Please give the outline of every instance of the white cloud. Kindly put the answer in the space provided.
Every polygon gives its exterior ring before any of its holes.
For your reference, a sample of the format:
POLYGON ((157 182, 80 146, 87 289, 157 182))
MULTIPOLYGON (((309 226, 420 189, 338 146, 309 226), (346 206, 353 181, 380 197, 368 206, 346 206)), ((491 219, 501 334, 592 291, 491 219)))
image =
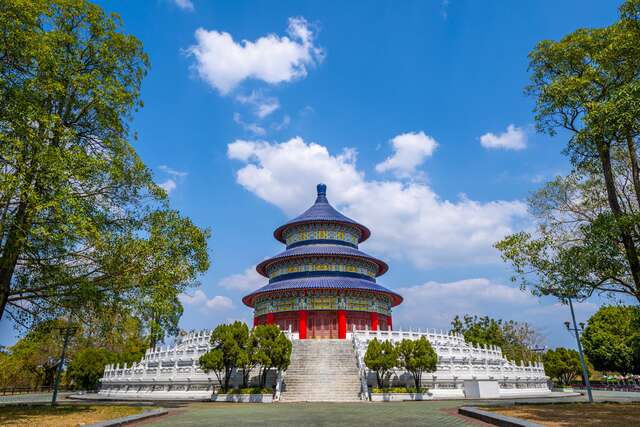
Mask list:
POLYGON ((219 295, 209 298, 202 290, 198 289, 192 295, 182 294, 178 297, 185 306, 189 306, 195 308, 199 308, 205 311, 220 311, 233 309, 234 307, 232 300, 225 296, 219 295))
POLYGON ((169 175, 176 177, 184 177, 188 175, 188 173, 186 172, 177 170, 170 167, 166 165, 159 165, 158 169, 168 174, 169 175))
MULTIPOLYGON (((419 285, 396 289, 404 298, 404 302, 394 310, 394 328, 404 327, 421 328, 427 327, 448 330, 455 315, 462 316, 466 314, 491 317, 530 323, 553 345, 568 345, 572 347, 575 342, 566 332, 562 323, 569 318, 569 308, 551 297, 542 299, 520 290, 485 278, 473 278, 445 283, 432 281, 419 285), (433 306, 437 304, 437 310, 425 310, 425 307, 433 306)), ((578 319, 587 319, 598 309, 598 305, 590 302, 574 304, 578 319)))
POLYGON ((279 123, 272 123, 271 128, 274 130, 279 131, 285 129, 290 125, 291 119, 289 115, 285 115, 279 123))
POLYGON ((492 248, 493 243, 522 225, 528 218, 526 206, 522 201, 502 201, 478 202, 461 195, 456 201, 443 200, 425 183, 388 180, 367 180, 363 172, 357 170, 355 150, 347 149, 336 155, 330 154, 327 148, 315 143, 307 143, 298 137, 282 143, 270 143, 259 141, 238 140, 228 145, 228 158, 243 162, 244 166, 237 171, 236 179, 238 183, 261 198, 277 206, 290 216, 300 213, 313 202, 315 185, 320 182, 327 184, 329 199, 338 209, 372 229, 372 238, 365 244, 368 249, 395 259, 404 258, 421 267, 493 263, 498 261, 497 252, 492 248))
POLYGON ((287 31, 288 37, 271 34, 261 37, 254 41, 244 40, 237 43, 229 33, 200 28, 195 31, 196 44, 189 47, 186 51, 196 59, 195 68, 199 76, 222 94, 227 94, 245 79, 254 79, 263 81, 269 84, 275 84, 305 77, 309 68, 320 62, 323 56, 322 49, 314 45, 315 34, 309 24, 303 17, 289 18, 287 31))
POLYGON ((176 182, 172 179, 167 179, 167 180, 159 184, 158 185, 162 188, 169 194, 174 190, 177 186, 176 182))
POLYGON ((278 109, 280 106, 278 99, 274 97, 268 97, 263 95, 262 92, 253 90, 250 95, 240 95, 236 96, 236 100, 242 104, 248 105, 252 107, 255 115, 261 119, 266 117, 278 109))
POLYGON ((384 161, 376 165, 376 170, 381 173, 389 171, 393 171, 397 176, 406 177, 414 173, 417 167, 423 162, 425 158, 431 156, 438 145, 435 139, 420 131, 401 134, 394 137, 390 142, 393 148, 394 152, 393 156, 389 157, 384 161))
POLYGON ((219 283, 219 286, 228 289, 243 291, 252 291, 267 284, 267 279, 256 272, 255 266, 247 268, 244 272, 238 274, 234 274, 223 278, 219 283))
POLYGON ((233 118, 235 123, 239 125, 246 131, 248 131, 256 135, 262 136, 266 134, 266 130, 262 127, 256 123, 246 122, 242 120, 240 113, 235 112, 233 118))
POLYGON ((181 9, 188 11, 192 11, 195 9, 193 4, 191 0, 174 0, 174 3, 181 9))
POLYGON ((483 135, 480 138, 481 145, 486 148, 491 149, 521 150, 526 148, 527 144, 527 136, 523 129, 509 123, 506 132, 497 135, 490 132, 483 135))

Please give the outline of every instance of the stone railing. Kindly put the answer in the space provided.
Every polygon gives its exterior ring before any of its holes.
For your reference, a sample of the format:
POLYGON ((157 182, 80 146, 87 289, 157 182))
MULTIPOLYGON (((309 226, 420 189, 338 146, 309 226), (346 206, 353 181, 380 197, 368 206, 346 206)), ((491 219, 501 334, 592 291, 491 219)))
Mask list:
MULTIPOLYGON (((415 340, 424 337, 428 340, 438 355, 437 371, 423 377, 423 383, 444 388, 460 388, 464 379, 493 379, 499 381, 504 388, 521 388, 525 386, 537 389, 538 384, 546 384, 547 379, 542 363, 518 364, 505 358, 500 348, 495 346, 476 346, 465 341, 463 336, 459 334, 451 334, 444 331, 430 330, 388 330, 384 331, 354 330, 351 333, 360 366, 364 366, 364 357, 369 342, 375 338, 381 341, 389 341, 396 343, 406 339, 415 340)), ((397 382, 407 374, 397 369, 393 372, 397 382)))

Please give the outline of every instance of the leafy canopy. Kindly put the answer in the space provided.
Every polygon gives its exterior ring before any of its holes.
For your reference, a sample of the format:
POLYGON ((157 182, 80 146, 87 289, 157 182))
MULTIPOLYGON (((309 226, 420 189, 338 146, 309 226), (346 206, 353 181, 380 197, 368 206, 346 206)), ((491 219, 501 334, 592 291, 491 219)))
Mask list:
POLYGON ((636 374, 640 373, 640 332, 640 307, 634 306, 603 306, 590 318, 581 339, 585 352, 595 369, 607 372, 617 372, 624 375, 631 373, 636 374))
POLYGON ((128 126, 133 113, 143 105, 140 96, 141 83, 150 65, 140 40, 123 32, 120 17, 107 14, 98 6, 84 0, 3 0, 0 14, 0 319, 7 315, 27 329, 35 323, 67 313, 96 313, 101 316, 116 313, 133 313, 145 322, 154 342, 175 331, 181 307, 177 298, 209 265, 206 243, 209 233, 169 208, 165 192, 154 183, 150 172, 137 155, 129 140, 136 138, 128 126))
POLYGON ((417 340, 412 340, 404 339, 396 345, 396 350, 398 357, 398 365, 408 371, 413 378, 416 390, 419 392, 421 388, 422 374, 425 372, 436 372, 438 357, 430 342, 423 336, 417 340))
POLYGON ((364 362, 367 367, 376 372, 376 379, 378 387, 383 387, 389 371, 398 365, 398 357, 396 349, 391 341, 380 341, 375 338, 368 343, 367 350, 364 357, 364 362))
POLYGON ((587 298, 594 293, 626 294, 640 301, 640 170, 638 159, 638 141, 640 134, 640 0, 627 0, 619 7, 619 20, 606 28, 579 29, 558 41, 547 40, 540 42, 530 54, 531 83, 526 91, 536 98, 536 123, 539 130, 554 135, 560 131, 569 138, 564 151, 569 157, 574 170, 567 176, 558 178, 547 184, 530 199, 529 206, 539 225, 535 233, 523 232, 512 234, 496 244, 504 260, 512 264, 515 270, 514 281, 540 295, 555 295, 563 301, 570 297, 587 298))
POLYGON ((544 367, 546 375, 554 379, 558 380, 561 385, 570 385, 576 378, 582 374, 582 370, 579 355, 577 351, 560 347, 559 347, 554 350, 549 350, 543 354, 543 359, 544 367))

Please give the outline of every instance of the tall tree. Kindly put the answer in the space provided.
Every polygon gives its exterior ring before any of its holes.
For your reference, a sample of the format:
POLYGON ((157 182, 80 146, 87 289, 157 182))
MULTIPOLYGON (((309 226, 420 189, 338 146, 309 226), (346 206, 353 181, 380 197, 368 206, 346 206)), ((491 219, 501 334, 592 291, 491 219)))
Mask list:
POLYGON ((536 98, 536 120, 539 131, 554 135, 559 131, 570 136, 565 151, 569 156, 574 169, 571 175, 548 184, 530 200, 531 211, 538 219, 539 228, 534 234, 523 232, 508 236, 497 245, 504 259, 512 263, 521 286, 533 289, 535 293, 556 295, 562 299, 569 297, 585 298, 596 292, 627 294, 640 301, 640 171, 638 163, 638 139, 640 135, 640 6, 640 0, 626 0, 620 8, 619 20, 606 28, 580 29, 557 41, 541 41, 530 55, 531 83, 527 91, 536 98))
POLYGON ((136 154, 130 143, 129 121, 133 112, 141 106, 140 86, 150 64, 139 40, 122 32, 119 16, 105 14, 101 8, 85 0, 4 0, 0 9, 0 319, 6 314, 27 327, 34 321, 58 316, 62 311, 77 313, 108 308, 148 316, 155 340, 162 338, 157 326, 173 328, 175 308, 175 296, 193 283, 197 274, 206 270, 209 263, 206 247, 208 233, 168 208, 166 193, 153 183, 151 174, 136 154))
POLYGON ((467 342, 479 345, 494 345, 500 347, 504 356, 508 359, 517 362, 528 362, 537 360, 535 349, 542 344, 542 339, 540 335, 532 326, 527 323, 516 322, 512 320, 506 321, 499 319, 494 319, 487 316, 480 317, 468 315, 464 315, 462 319, 459 316, 455 316, 451 324, 452 325, 451 332, 462 334, 467 342))
POLYGON ((595 369, 607 372, 617 372, 625 375, 631 373, 640 373, 640 361, 635 347, 640 337, 640 332, 637 328, 640 323, 640 308, 632 306, 603 306, 589 319, 588 324, 581 338, 585 353, 593 365, 595 369))

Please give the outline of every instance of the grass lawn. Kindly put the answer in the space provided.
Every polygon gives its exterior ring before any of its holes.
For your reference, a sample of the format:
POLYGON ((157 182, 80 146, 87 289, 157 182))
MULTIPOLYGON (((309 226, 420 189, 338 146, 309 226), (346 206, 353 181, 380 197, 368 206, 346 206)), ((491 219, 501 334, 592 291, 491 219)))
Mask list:
POLYGON ((640 403, 597 403, 593 404, 579 403, 569 404, 529 405, 517 405, 510 407, 482 407, 482 409, 524 419, 547 426, 559 427, 572 426, 589 426, 604 425, 608 427, 623 426, 627 427, 637 425, 640 418, 640 403))
POLYGON ((32 406, 0 406, 0 426, 28 426, 51 427, 62 427, 71 426, 75 427, 79 425, 93 423, 140 413, 151 408, 138 406, 112 405, 60 405, 55 407, 34 405, 32 406))

